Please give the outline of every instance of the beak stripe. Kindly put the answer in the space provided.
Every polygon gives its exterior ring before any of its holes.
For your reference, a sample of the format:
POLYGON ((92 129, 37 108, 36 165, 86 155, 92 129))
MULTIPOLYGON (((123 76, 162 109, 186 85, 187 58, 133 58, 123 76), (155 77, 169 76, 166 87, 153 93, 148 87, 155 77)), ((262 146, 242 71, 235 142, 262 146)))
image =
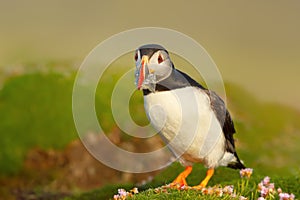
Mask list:
POLYGON ((141 87, 144 80, 144 61, 142 61, 142 65, 140 69, 139 77, 138 82, 138 87, 137 87, 139 91, 141 87))
POLYGON ((137 87, 139 91, 140 90, 144 81, 145 77, 145 66, 148 62, 148 58, 147 56, 143 56, 142 58, 140 70, 139 75, 137 87))

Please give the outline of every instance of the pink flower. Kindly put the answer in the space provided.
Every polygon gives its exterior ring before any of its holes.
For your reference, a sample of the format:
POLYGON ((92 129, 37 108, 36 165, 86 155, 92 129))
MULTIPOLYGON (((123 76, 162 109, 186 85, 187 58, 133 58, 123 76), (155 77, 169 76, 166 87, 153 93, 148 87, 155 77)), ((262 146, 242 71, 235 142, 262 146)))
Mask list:
POLYGON ((266 197, 267 196, 269 192, 268 188, 267 188, 264 186, 263 186, 260 192, 261 196, 262 197, 266 197))
POLYGON ((184 190, 186 187, 187 186, 183 184, 180 186, 180 190, 184 190))
POLYGON ((223 191, 222 188, 216 188, 214 192, 215 194, 216 195, 220 197, 224 196, 223 195, 223 191))
POLYGON ((275 184, 274 183, 270 183, 268 186, 268 189, 270 193, 275 193, 275 184))
POLYGON ((122 189, 118 189, 118 193, 120 197, 126 197, 127 195, 127 194, 126 190, 122 189))
POLYGON ((295 199, 295 195, 294 194, 290 194, 290 199, 294 200, 295 199))
POLYGON ((228 185, 230 186, 226 186, 223 188, 223 192, 226 194, 233 194, 234 190, 234 189, 233 185, 228 185))
POLYGON ((237 197, 236 193, 234 193, 230 195, 232 198, 236 198, 237 197))
POLYGON ((264 197, 260 197, 256 200, 265 200, 265 198, 264 197))
POLYGON ((264 186, 262 182, 261 181, 258 185, 258 190, 261 191, 264 186))
POLYGON ((284 193, 280 193, 279 196, 280 200, 294 200, 295 196, 292 194, 284 193))
POLYGON ((270 177, 266 176, 258 185, 258 191, 260 192, 261 196, 262 197, 266 198, 267 196, 271 195, 271 196, 275 194, 276 192, 275 188, 275 184, 274 183, 270 183, 270 177))
POLYGON ((253 172, 253 169, 249 168, 244 168, 246 169, 241 169, 240 172, 240 176, 243 177, 250 178, 253 172))
POLYGON ((263 180, 263 184, 265 185, 269 185, 270 181, 270 177, 266 176, 263 180))

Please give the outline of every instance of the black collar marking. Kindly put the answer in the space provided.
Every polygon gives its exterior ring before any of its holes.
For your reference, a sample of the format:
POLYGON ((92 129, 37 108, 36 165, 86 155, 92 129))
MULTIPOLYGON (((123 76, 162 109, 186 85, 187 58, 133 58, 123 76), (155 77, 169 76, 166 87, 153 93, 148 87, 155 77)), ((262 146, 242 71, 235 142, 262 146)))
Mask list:
MULTIPOLYGON (((201 89, 206 90, 204 87, 193 79, 183 72, 174 68, 173 69, 171 75, 167 78, 161 81, 156 84, 155 92, 166 91, 177 89, 185 87, 192 86, 197 87, 201 89)), ((143 92, 144 95, 147 95, 151 93, 151 91, 147 89, 144 89, 143 92)))

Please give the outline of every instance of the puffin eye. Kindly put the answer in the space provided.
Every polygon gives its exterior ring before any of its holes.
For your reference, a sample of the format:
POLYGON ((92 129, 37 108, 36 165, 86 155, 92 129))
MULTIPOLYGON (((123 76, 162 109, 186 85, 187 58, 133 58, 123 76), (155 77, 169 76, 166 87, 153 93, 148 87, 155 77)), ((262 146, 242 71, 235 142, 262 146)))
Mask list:
POLYGON ((134 57, 135 61, 139 60, 138 59, 138 54, 136 52, 134 57))
POLYGON ((158 58, 158 60, 157 60, 159 64, 164 61, 163 60, 163 59, 161 55, 159 55, 158 58))

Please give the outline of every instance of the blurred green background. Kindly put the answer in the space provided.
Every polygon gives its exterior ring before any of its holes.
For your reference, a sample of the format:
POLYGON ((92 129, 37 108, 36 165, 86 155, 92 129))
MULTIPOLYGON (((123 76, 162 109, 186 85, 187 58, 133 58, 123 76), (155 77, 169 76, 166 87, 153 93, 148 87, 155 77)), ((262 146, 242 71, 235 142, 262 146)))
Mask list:
MULTIPOLYGON (((67 145, 78 138, 73 122, 71 106, 72 88, 76 72, 84 58, 96 45, 114 34, 133 28, 150 26, 170 28, 181 32, 193 38, 205 48, 217 65, 225 82, 228 104, 237 128, 237 146, 240 156, 248 165, 263 174, 292 175, 299 173, 300 159, 300 122, 300 94, 299 90, 300 54, 300 2, 296 0, 280 1, 226 1, 221 2, 211 1, 115 1, 93 1, 64 0, 40 1, 36 0, 20 1, 15 0, 9 1, 0 0, 0 131, 0 178, 24 176, 24 160, 28 152, 35 148, 64 150, 67 145)), ((114 84, 125 70, 135 66, 131 59, 132 55, 128 54, 111 65, 113 70, 106 72, 101 83, 105 85, 106 90, 96 94, 96 108, 100 122, 109 133, 115 131, 116 126, 110 112, 110 94, 114 84)), ((131 113, 136 121, 141 124, 147 123, 143 110, 142 99, 140 93, 135 93, 135 99, 131 103, 131 113)), ((192 68, 183 60, 173 55, 176 64, 182 71, 192 72, 192 68)), ((194 75, 195 79, 200 80, 199 75, 194 75)), ((51 180, 56 179, 54 174, 51 180)))

